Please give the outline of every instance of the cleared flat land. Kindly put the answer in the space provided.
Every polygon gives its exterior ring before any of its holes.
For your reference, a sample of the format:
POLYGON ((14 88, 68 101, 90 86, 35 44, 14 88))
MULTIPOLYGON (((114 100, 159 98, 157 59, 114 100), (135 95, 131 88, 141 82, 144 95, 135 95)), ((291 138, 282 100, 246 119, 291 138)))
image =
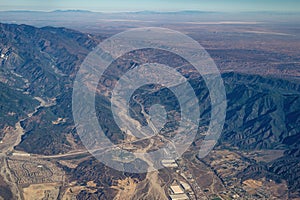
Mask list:
POLYGON ((24 194, 23 192, 24 198, 26 200, 43 200, 41 199, 53 200, 57 199, 59 192, 59 187, 60 185, 56 183, 45 183, 41 184, 33 184, 26 188, 23 188, 24 194))

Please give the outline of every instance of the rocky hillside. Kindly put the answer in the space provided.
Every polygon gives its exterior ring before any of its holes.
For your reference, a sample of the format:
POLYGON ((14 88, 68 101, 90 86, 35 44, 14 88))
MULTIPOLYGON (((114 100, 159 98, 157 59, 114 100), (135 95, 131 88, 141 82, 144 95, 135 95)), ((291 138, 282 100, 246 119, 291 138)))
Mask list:
MULTIPOLYGON (((17 149, 32 153, 49 155, 67 152, 80 143, 74 127, 71 106, 72 84, 79 66, 85 57, 97 44, 102 39, 63 28, 55 28, 49 27, 39 28, 23 25, 0 24, 0 109, 0 138, 3 137, 4 128, 11 126, 33 109, 38 102, 33 97, 39 97, 50 103, 52 102, 51 106, 40 109, 35 115, 21 123, 26 133, 17 149)), ((228 104, 227 115, 224 129, 218 147, 227 148, 237 148, 242 150, 267 149, 280 149, 285 151, 285 156, 270 163, 265 163, 263 169, 287 180, 292 191, 300 189, 299 171, 300 151, 300 84, 292 81, 246 74, 224 73, 223 77, 226 89, 228 104)), ((201 117, 206 119, 210 117, 209 97, 204 82, 200 79, 190 79, 191 83, 195 88, 196 92, 202 103, 201 117)), ((97 109, 106 115, 98 117, 109 122, 106 118, 107 114, 104 108, 107 103, 106 97, 100 97, 97 109)), ((114 129, 107 129, 107 134, 116 139, 122 136, 116 133, 120 130, 114 129)), ((84 164, 73 172, 79 176, 84 164)), ((160 57, 151 55, 153 60, 160 61, 160 57)), ((179 66, 183 64, 180 60, 173 64, 179 66)), ((131 67, 132 62, 128 59, 125 63, 131 67)), ((163 98, 168 101, 176 101, 176 99, 163 98)), ((100 196, 105 194, 99 191, 100 196)), ((122 62, 117 65, 122 67, 122 62)), ((155 92, 151 95, 158 96, 155 92)), ((135 116, 137 120, 142 118, 135 116)))
MULTIPOLYGON (((80 64, 85 57, 98 42, 99 38, 95 38, 81 33, 63 28, 56 28, 48 27, 40 28, 24 25, 0 24, 0 65, 1 71, 0 76, 1 86, 9 89, 1 89, 1 108, 1 116, 13 115, 6 119, 14 118, 19 119, 24 117, 24 112, 28 113, 38 102, 32 98, 39 97, 49 103, 53 102, 57 106, 52 106, 42 109, 34 116, 21 123, 27 132, 24 137, 18 149, 34 153, 49 154, 54 154, 67 151, 71 149, 71 145, 66 139, 66 135, 72 133, 73 123, 71 113, 71 101, 70 97, 72 90, 72 81, 80 64), (61 118, 64 123, 54 123, 61 118)), ((0 127, 11 126, 17 121, 1 120, 0 127), (10 125, 6 122, 10 121, 10 125)))

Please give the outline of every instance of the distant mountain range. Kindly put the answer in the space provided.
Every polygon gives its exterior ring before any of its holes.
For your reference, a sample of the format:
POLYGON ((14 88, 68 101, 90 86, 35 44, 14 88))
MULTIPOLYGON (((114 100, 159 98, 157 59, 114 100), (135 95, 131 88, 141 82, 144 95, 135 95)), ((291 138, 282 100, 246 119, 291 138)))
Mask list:
POLYGON ((153 11, 149 10, 139 11, 127 11, 121 12, 123 11, 117 12, 104 12, 98 11, 80 10, 61 10, 47 11, 43 11, 25 10, 8 10, 6 11, 0 11, 1 12, 26 12, 39 13, 37 12, 44 13, 49 13, 53 12, 58 13, 68 13, 66 12, 75 13, 102 13, 106 14, 113 13, 123 13, 142 14, 195 14, 212 13, 222 13, 222 12, 204 11, 191 10, 173 11, 153 11))
POLYGON ((295 15, 300 14, 299 12, 293 12, 273 11, 249 11, 231 12, 211 11, 191 10, 168 11, 154 11, 150 10, 134 11, 129 11, 109 12, 94 11, 84 10, 64 10, 44 11, 24 10, 8 10, 6 11, 2 10, 1 12, 10 12, 23 13, 21 12, 28 13, 96 13, 101 14, 99 13, 106 14, 119 14, 123 13, 132 14, 183 14, 187 15, 189 14, 193 15, 198 14, 214 14, 218 13, 223 14, 243 13, 248 14, 274 14, 291 15, 295 15))

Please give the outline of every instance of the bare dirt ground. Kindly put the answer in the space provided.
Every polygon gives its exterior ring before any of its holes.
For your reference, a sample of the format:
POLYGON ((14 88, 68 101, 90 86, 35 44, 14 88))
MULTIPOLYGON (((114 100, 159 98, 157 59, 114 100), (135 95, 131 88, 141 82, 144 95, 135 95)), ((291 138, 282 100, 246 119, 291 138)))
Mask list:
POLYGON ((121 200, 128 199, 132 199, 133 195, 134 195, 137 183, 136 183, 134 179, 128 177, 124 180, 118 180, 118 185, 116 186, 112 186, 112 188, 118 190, 118 192, 114 200, 121 200))
POLYGON ((62 198, 62 200, 76 200, 76 194, 77 196, 80 192, 81 191, 85 188, 81 186, 73 186, 75 187, 71 187, 67 189, 62 198))
POLYGON ((97 191, 96 189, 90 189, 96 187, 96 184, 92 181, 87 182, 87 186, 89 187, 81 186, 76 185, 76 181, 71 183, 70 183, 69 187, 66 190, 62 196, 61 200, 76 200, 76 196, 83 190, 85 190, 89 192, 89 193, 93 193, 97 191))
POLYGON ((251 179, 245 181, 242 183, 251 188, 252 188, 256 189, 262 186, 263 183, 260 181, 255 180, 251 179))
POLYGON ((59 184, 55 183, 45 183, 41 184, 33 184, 28 187, 23 189, 24 193, 23 192, 24 198, 24 200, 41 200, 45 199, 50 200, 56 200, 58 196, 59 192, 59 184))

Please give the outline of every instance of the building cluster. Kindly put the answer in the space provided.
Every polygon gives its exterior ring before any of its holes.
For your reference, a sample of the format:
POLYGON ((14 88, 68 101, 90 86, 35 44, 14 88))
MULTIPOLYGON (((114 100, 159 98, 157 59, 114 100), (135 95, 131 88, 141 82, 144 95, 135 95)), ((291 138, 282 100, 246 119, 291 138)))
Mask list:
POLYGON ((189 196, 187 194, 192 191, 190 185, 182 181, 178 182, 174 182, 170 187, 170 194, 169 196, 170 200, 190 200, 189 196))

